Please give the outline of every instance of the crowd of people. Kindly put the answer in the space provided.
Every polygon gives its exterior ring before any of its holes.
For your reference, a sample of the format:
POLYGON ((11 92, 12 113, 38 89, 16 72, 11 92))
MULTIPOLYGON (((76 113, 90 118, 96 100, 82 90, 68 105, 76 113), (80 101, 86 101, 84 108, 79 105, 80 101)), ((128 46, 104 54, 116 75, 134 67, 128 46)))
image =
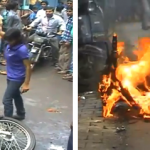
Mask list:
MULTIPOLYGON (((30 59, 31 57, 29 48, 28 43, 33 41, 33 38, 38 35, 38 31, 41 30, 45 33, 56 33, 58 36, 52 38, 51 44, 53 51, 53 63, 56 70, 58 74, 62 74, 62 79, 67 80, 71 82, 73 81, 73 23, 73 0, 67 0, 67 3, 64 5, 58 6, 57 9, 50 6, 47 1, 35 1, 29 4, 32 11, 21 16, 18 12, 20 6, 19 2, 15 1, 7 0, 1 0, 0 5, 0 49, 1 65, 5 66, 6 70, 1 70, 0 74, 7 75, 7 86, 3 97, 4 113, 4 117, 11 117, 18 120, 22 120, 25 119, 25 109, 23 101, 21 94, 27 92, 29 88, 32 68, 30 59), (33 29, 31 28, 36 28, 35 32, 28 37, 24 37, 23 31, 24 27, 29 32, 33 29), (23 24, 22 18, 26 17, 30 20, 28 25, 23 24), (13 103, 16 108, 16 115, 13 115, 13 103)), ((72 150, 72 143, 73 139, 72 135, 73 129, 71 125, 71 133, 68 144, 68 150, 72 150)))
POLYGON ((31 74, 30 53, 28 49, 28 42, 33 40, 33 37, 37 36, 37 30, 42 30, 48 33, 53 32, 57 33, 58 37, 53 38, 52 47, 54 52, 53 61, 55 67, 58 74, 62 74, 62 79, 64 79, 72 82, 73 75, 73 59, 72 61, 73 52, 73 4, 72 0, 68 0, 66 5, 63 8, 61 5, 61 15, 57 15, 56 9, 48 5, 48 1, 40 1, 41 9, 39 10, 33 5, 29 5, 32 10, 31 13, 22 15, 18 14, 19 5, 16 1, 12 1, 2 0, 0 4, 1 11, 0 14, 0 26, 1 48, 1 58, 3 58, 1 64, 6 66, 6 70, 1 70, 0 74, 7 75, 7 87, 3 98, 4 110, 4 115, 7 117, 13 117, 13 103, 12 99, 14 99, 15 105, 17 110, 17 114, 14 118, 21 120, 25 118, 25 111, 20 91, 20 87, 22 92, 27 92, 29 89, 29 83, 31 74), (37 27, 35 33, 31 34, 26 40, 22 33, 24 26, 21 19, 27 16, 29 16, 29 21, 30 19, 29 25, 25 27, 29 31, 35 26, 37 27))
MULTIPOLYGON (((30 12, 23 15, 22 16, 18 13, 19 5, 16 1, 1 0, 0 6, 1 12, 0 11, 1 27, 1 31, 5 32, 6 31, 11 28, 17 28, 21 31, 24 25, 22 20, 25 18, 28 18, 29 22, 28 30, 31 30, 33 27, 38 26, 37 29, 42 28, 42 30, 49 30, 51 33, 52 29, 55 33, 59 25, 59 30, 57 34, 60 36, 52 43, 54 51, 54 59, 53 61, 55 66, 58 73, 59 74, 63 74, 62 79, 67 80, 72 82, 73 67, 72 54, 73 48, 72 50, 73 29, 73 4, 72 0, 68 0, 66 4, 62 4, 62 2, 60 6, 59 4, 57 8, 50 7, 47 1, 30 0, 30 4, 29 6, 31 10, 30 12), (48 17, 48 26, 47 28, 45 24, 48 17)), ((6 46, 6 42, 1 38, 1 44, 0 55, 3 56, 3 52, 6 46)), ((37 33, 33 34, 28 38, 28 42, 31 42, 36 34, 37 33)), ((1 65, 7 65, 5 60, 4 59, 0 61, 1 65)), ((4 70, 0 70, 0 74, 5 75, 8 73, 4 70)))

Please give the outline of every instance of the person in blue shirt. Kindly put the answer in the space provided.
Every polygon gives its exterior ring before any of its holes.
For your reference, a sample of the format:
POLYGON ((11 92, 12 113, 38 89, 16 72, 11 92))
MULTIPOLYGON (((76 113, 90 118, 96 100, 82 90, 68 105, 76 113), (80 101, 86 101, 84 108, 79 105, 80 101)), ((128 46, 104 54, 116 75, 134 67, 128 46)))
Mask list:
POLYGON ((32 10, 33 11, 29 16, 29 18, 30 22, 34 21, 36 19, 36 15, 38 10, 37 7, 34 6, 32 10))
POLYGON ((4 38, 8 43, 8 44, 4 52, 4 56, 6 60, 7 66, 6 65, 7 75, 7 87, 3 98, 4 110, 4 115, 7 117, 12 117, 19 120, 23 120, 25 117, 25 110, 23 100, 21 94, 28 91, 29 89, 29 85, 31 74, 31 68, 29 58, 29 54, 28 49, 26 46, 26 44, 24 44, 23 37, 20 30, 15 28, 10 28, 12 29, 7 30, 4 36, 4 38), (13 99, 16 109, 17 115, 13 116, 13 99))

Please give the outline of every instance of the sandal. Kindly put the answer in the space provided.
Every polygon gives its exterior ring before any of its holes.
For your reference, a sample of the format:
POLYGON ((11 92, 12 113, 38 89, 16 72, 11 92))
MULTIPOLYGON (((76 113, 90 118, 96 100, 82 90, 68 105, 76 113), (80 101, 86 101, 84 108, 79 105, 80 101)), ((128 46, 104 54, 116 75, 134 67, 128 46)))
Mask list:
POLYGON ((0 62, 0 64, 6 66, 6 61, 4 60, 0 62))
POLYGON ((72 78, 68 79, 69 82, 73 82, 73 76, 72 78))
POLYGON ((73 74, 68 73, 70 74, 65 74, 63 77, 73 76, 71 75, 73 74))
POLYGON ((71 74, 70 76, 63 77, 63 79, 68 80, 69 80, 73 78, 71 74))
POLYGON ((7 72, 5 71, 0 71, 0 74, 3 75, 7 75, 7 72))
POLYGON ((68 72, 66 71, 59 71, 56 73, 61 74, 66 74, 68 72))

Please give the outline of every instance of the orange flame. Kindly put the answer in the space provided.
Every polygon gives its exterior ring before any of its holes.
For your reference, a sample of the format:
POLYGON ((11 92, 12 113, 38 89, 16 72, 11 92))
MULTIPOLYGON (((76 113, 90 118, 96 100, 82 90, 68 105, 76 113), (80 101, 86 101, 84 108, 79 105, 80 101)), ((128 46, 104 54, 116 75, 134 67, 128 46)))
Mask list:
MULTIPOLYGON (((115 73, 117 78, 122 84, 125 89, 127 89, 134 100, 141 108, 140 114, 144 116, 150 116, 150 84, 147 79, 150 79, 150 38, 143 38, 138 41, 138 49, 133 52, 137 57, 137 61, 130 61, 129 58, 124 56, 123 53, 125 47, 124 46, 124 42, 119 42, 117 45, 119 57, 118 62, 118 66, 115 73), (140 86, 141 84, 145 87, 142 89, 138 88, 139 84, 140 86)), ((103 106, 103 116, 105 117, 109 117, 114 115, 111 112, 112 108, 116 102, 122 98, 128 103, 128 101, 124 98, 122 94, 119 90, 120 88, 118 83, 111 80, 111 72, 109 76, 104 75, 102 81, 99 85, 99 92, 103 93, 101 97, 104 103, 105 101, 105 106, 103 106), (117 88, 112 89, 111 94, 108 94, 107 91, 111 84, 112 82, 113 84, 117 88)))

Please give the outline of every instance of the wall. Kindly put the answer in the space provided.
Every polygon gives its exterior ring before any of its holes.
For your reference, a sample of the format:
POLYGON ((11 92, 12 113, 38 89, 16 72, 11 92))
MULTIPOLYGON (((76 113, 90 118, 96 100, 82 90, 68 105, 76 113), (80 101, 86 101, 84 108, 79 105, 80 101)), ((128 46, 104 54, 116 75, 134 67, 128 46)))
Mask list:
POLYGON ((50 6, 55 7, 57 7, 58 1, 59 0, 46 0, 48 1, 50 6))

